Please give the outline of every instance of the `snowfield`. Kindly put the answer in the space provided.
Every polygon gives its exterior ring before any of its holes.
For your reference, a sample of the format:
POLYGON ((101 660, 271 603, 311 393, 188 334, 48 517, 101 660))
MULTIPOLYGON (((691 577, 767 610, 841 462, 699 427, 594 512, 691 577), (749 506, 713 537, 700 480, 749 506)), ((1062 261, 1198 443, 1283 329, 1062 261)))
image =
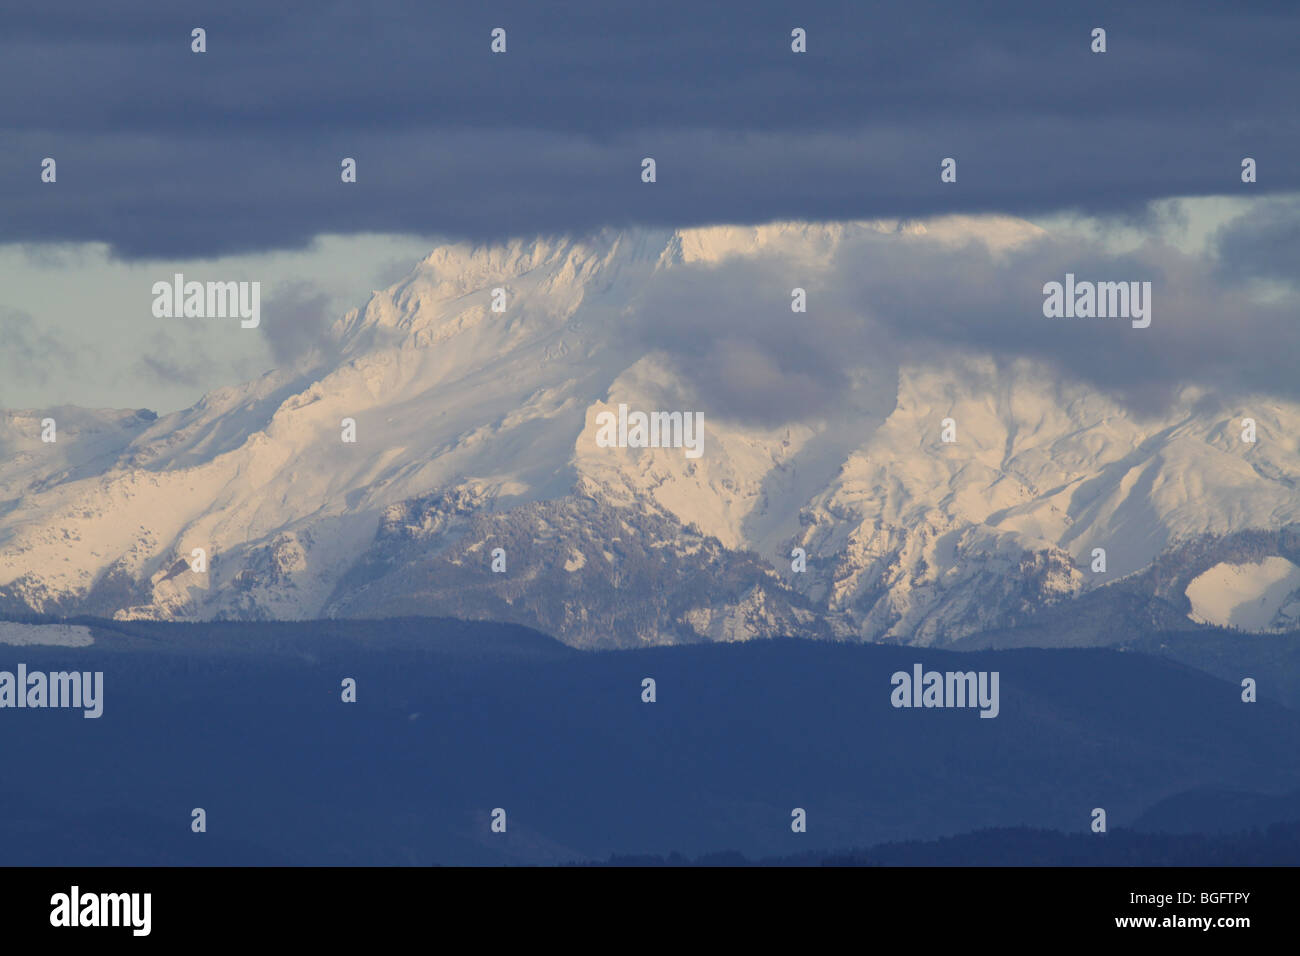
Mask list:
POLYGON ((1199 622, 1257 632, 1295 628, 1300 624, 1300 567, 1282 557, 1274 556, 1259 562, 1240 564, 1221 562, 1196 577, 1188 586, 1185 593, 1192 605, 1191 618, 1199 622))
POLYGON ((34 625, 11 622, 0 622, 0 644, 29 646, 34 645, 84 647, 95 643, 89 628, 82 626, 58 625, 34 625))

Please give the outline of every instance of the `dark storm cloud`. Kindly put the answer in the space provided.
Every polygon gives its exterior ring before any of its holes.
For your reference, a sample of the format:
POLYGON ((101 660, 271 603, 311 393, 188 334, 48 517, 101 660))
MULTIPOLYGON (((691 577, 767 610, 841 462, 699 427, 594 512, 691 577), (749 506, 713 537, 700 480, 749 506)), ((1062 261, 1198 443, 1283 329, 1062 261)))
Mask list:
POLYGON ((1262 278, 1295 282, 1300 280, 1300 201, 1293 200, 1254 207, 1249 213, 1229 222, 1215 233, 1221 278, 1228 282, 1262 278))
POLYGON ((334 317, 330 312, 330 296, 311 283, 299 281, 280 284, 271 290, 263 307, 265 341, 278 365, 288 364, 316 347, 325 345, 327 340, 327 324, 334 317))
POLYGON ((825 410, 842 397, 848 371, 880 344, 878 325, 848 308, 848 278, 837 268, 816 284, 790 271, 787 262, 762 258, 753 261, 735 260, 715 266, 679 266, 657 276, 639 310, 631 334, 639 339, 634 346, 661 349, 672 356, 673 366, 694 389, 699 403, 717 415, 770 424, 801 419, 825 410), (796 285, 812 295, 811 314, 791 311, 791 291, 796 285))
POLYGON ((792 273, 788 259, 736 261, 670 270, 646 298, 633 331, 643 345, 666 351, 711 415, 765 424, 783 423, 827 411, 842 401, 847 378, 873 356, 926 363, 954 354, 987 354, 1003 362, 1024 357, 1046 362, 1065 379, 1104 390, 1142 414, 1163 408, 1183 384, 1195 383, 1223 397, 1257 392, 1300 399, 1296 360, 1300 353, 1300 297, 1260 300, 1240 286, 1218 282, 1216 262, 1153 241, 1120 255, 1087 241, 1042 238, 995 255, 984 244, 952 245, 917 237, 870 235, 845 243, 825 273, 813 277, 792 273), (1045 318, 1043 285, 1063 281, 1068 272, 1081 281, 1151 281, 1151 325, 1140 330, 1123 318, 1045 318), (808 313, 791 312, 791 288, 806 287, 808 313))
POLYGON ((1300 17, 1296 7, 1238 3, 1207 11, 1181 3, 763 3, 540 3, 485 4, 68 3, 7 12, 0 30, 0 240, 106 240, 123 256, 193 256, 303 245, 320 232, 394 231, 485 239, 631 223, 669 225, 782 218, 834 219, 989 210, 1025 214, 1063 208, 1126 215, 1163 196, 1299 188, 1294 42, 1300 17), (1259 160, 1260 183, 1243 187, 1238 166, 1246 154, 1259 160), (937 164, 945 155, 958 158, 958 184, 940 184, 937 164), (359 160, 359 183, 344 186, 337 175, 343 155, 359 160), (499 25, 509 31, 506 55, 489 54, 489 31, 499 25), (795 25, 808 30, 809 53, 791 54, 788 34, 795 25), (1089 53, 1089 32, 1106 27, 1109 53, 1089 53), (40 159, 58 160, 58 184, 39 182, 40 159), (208 30, 208 53, 189 52, 191 27, 208 30), (658 160, 658 183, 640 183, 640 159, 658 160))

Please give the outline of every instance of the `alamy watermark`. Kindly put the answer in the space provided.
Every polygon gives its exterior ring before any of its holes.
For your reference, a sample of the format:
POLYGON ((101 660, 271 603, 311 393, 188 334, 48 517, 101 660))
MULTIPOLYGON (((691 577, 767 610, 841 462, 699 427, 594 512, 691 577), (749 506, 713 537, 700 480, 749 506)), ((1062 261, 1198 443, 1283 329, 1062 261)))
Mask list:
POLYGON ((999 672, 942 672, 932 671, 924 672, 921 663, 915 663, 911 674, 904 671, 895 672, 890 678, 894 689, 891 693, 891 703, 894 708, 917 707, 980 707, 980 718, 996 718, 1000 711, 999 672))
POLYGON ((50 900, 51 907, 50 924, 55 927, 130 927, 135 937, 148 936, 151 931, 151 893, 82 893, 78 885, 71 885, 69 893, 55 893, 50 900))
POLYGON ((25 664, 19 663, 15 672, 0 671, 0 708, 80 708, 84 710, 83 717, 92 719, 101 717, 103 708, 103 672, 54 672, 28 671, 25 664))
POLYGON ((152 311, 156 318, 215 318, 240 317, 242 329, 258 328, 260 322, 260 281, 243 281, 211 282, 185 281, 183 274, 176 273, 172 282, 160 281, 153 284, 151 291, 154 296, 152 311))
POLYGON ((1076 281, 1073 273, 1066 273, 1064 284, 1052 281, 1043 285, 1043 315, 1049 318, 1129 318, 1133 328, 1147 328, 1151 322, 1151 281, 1107 282, 1076 281))
POLYGON ((702 455, 704 426, 702 412, 656 412, 629 411, 627 404, 619 404, 617 415, 610 411, 602 411, 595 416, 597 425, 596 444, 601 447, 659 448, 663 447, 684 448, 685 457, 695 459, 702 455))

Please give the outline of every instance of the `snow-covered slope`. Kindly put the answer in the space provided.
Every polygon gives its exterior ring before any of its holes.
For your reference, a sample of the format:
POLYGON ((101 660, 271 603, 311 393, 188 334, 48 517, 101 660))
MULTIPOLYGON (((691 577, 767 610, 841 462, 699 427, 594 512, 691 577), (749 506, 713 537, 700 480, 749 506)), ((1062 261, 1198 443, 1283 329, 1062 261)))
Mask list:
POLYGON ((1184 591, 1192 606, 1190 617, 1197 621, 1252 631, 1284 630, 1294 628, 1300 623, 1300 567, 1280 556, 1271 556, 1259 562, 1239 563, 1221 562, 1196 577, 1184 591))
POLYGON ((1261 441, 1247 446, 1236 437, 1241 408, 1211 412, 1192 389, 1159 420, 1138 419, 1099 392, 1059 381, 1042 367, 972 355, 901 367, 865 355, 832 412, 774 427, 738 423, 705 409, 704 454, 692 459, 679 448, 608 448, 594 440, 604 411, 693 409, 691 390, 670 358, 625 336, 652 284, 669 284, 682 272, 755 257, 787 263, 810 283, 846 240, 868 235, 882 242, 983 242, 995 250, 1033 239, 1038 230, 1014 220, 953 218, 925 223, 800 224, 600 233, 589 237, 439 248, 404 280, 338 321, 329 348, 253 382, 213 392, 192 408, 151 421, 145 413, 54 409, 5 413, 0 420, 0 612, 82 613, 155 618, 370 616, 421 613, 519 620, 585 646, 807 633, 927 643, 950 640, 1140 570, 1178 541, 1300 522, 1300 408, 1271 399, 1250 403, 1261 441), (58 442, 40 441, 45 417, 58 421, 58 442), (941 420, 957 421, 957 442, 940 441, 941 420), (807 572, 790 568, 795 546, 807 551, 807 572), (1107 551, 1106 573, 1089 570, 1097 547, 1107 551), (207 553, 206 573, 189 569, 195 548, 207 553), (343 419, 355 420, 356 443, 341 441, 343 419), (494 289, 504 289, 506 311, 493 312, 494 289), (491 570, 496 548, 504 552, 505 572, 491 570))

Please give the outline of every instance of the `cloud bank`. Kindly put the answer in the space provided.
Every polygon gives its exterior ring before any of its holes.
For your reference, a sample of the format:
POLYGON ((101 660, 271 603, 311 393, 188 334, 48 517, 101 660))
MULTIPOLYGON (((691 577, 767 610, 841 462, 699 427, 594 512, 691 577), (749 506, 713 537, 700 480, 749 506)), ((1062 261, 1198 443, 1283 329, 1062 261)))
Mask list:
POLYGON ((708 4, 670 0, 640 9, 585 0, 559 6, 518 0, 490 5, 234 3, 76 3, 10 11, 0 36, 0 108, 7 146, 0 154, 0 241, 106 241, 120 257, 193 257, 302 246, 321 233, 383 232, 488 239, 614 226, 870 218, 989 211, 1027 215, 1053 210, 1136 216, 1159 197, 1300 189, 1300 122, 1294 109, 1300 7, 1247 1, 1207 10, 1176 2, 967 5, 931 1, 708 4), (1259 183, 1244 187, 1239 176, 1242 156, 1258 160, 1259 183), (340 183, 341 158, 357 159, 358 183, 340 183), (940 183, 939 162, 958 159, 958 182, 940 183), (658 160, 658 182, 639 181, 643 156, 658 160), (490 53, 490 30, 507 29, 507 53, 490 53), (207 29, 207 53, 191 53, 190 29, 207 29), (57 159, 57 184, 40 182, 40 161, 57 159), (1108 52, 1091 53, 1091 29, 1107 29, 1108 52), (790 30, 807 30, 807 53, 790 52, 790 30))

